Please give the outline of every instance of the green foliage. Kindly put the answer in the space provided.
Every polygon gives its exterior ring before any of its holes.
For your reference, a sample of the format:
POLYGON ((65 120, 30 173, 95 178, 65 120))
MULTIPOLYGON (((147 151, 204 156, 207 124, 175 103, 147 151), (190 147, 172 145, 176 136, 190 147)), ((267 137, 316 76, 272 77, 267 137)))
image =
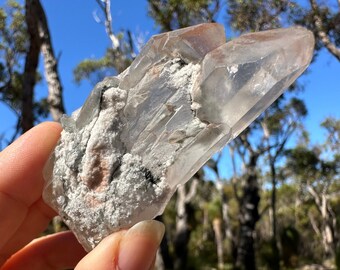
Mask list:
MULTIPOLYGON (((23 76, 25 59, 28 48, 28 37, 23 6, 14 0, 9 0, 4 7, 0 8, 0 101, 11 109, 16 114, 19 119, 21 113, 23 89, 23 76)), ((48 105, 45 99, 39 101, 35 101, 34 108, 34 114, 38 120, 39 117, 47 118, 48 113, 48 105)), ((41 76, 37 71, 36 76, 36 82, 41 81, 41 76)))
POLYGON ((22 60, 25 56, 28 44, 27 43, 27 35, 23 11, 23 7, 14 1, 8 1, 5 7, 0 8, 0 101, 3 102, 11 108, 14 112, 19 113, 22 94, 21 90, 22 88, 22 73, 23 71, 22 60))
POLYGON ((321 125, 327 132, 327 139, 326 144, 325 146, 330 148, 330 150, 335 151, 339 156, 340 148, 340 120, 332 117, 327 117, 321 124, 321 125))
POLYGON ((286 152, 288 159, 287 165, 295 175, 300 175, 304 179, 309 179, 315 176, 315 175, 318 171, 319 165, 319 157, 318 159, 317 149, 311 150, 307 148, 304 146, 299 146, 295 148, 290 150, 286 152))
POLYGON ((208 210, 209 216, 213 218, 220 217, 221 217, 222 214, 221 211, 222 206, 220 197, 218 197, 216 196, 208 205, 208 210))
POLYGON ((202 239, 202 235, 206 232, 203 231, 207 229, 204 229, 201 225, 195 230, 193 231, 190 238, 189 247, 189 260, 188 269, 201 269, 208 266, 213 267, 217 263, 216 245, 213 237, 213 233, 214 232, 210 231, 209 236, 203 243, 202 239))
MULTIPOLYGON (((338 142, 333 138, 329 140, 329 136, 324 144, 312 147, 307 145, 299 145, 293 149, 287 151, 287 156, 286 171, 295 178, 300 186, 300 196, 305 202, 306 209, 302 213, 305 220, 305 224, 299 231, 303 234, 302 238, 307 234, 307 230, 311 230, 316 232, 315 236, 307 238, 311 246, 315 245, 314 249, 318 249, 318 253, 314 250, 313 255, 308 254, 308 257, 313 257, 318 260, 322 259, 322 254, 328 256, 330 252, 336 255, 335 244, 338 239, 336 233, 338 230, 339 219, 335 217, 339 216, 339 200, 331 198, 334 191, 339 190, 338 182, 340 165, 338 151, 334 147, 338 142), (333 243, 325 247, 322 243, 326 226, 330 229, 333 243), (322 213, 323 204, 326 208, 325 213, 322 213), (325 152, 326 149, 332 149, 332 151, 325 152), (330 199, 327 199, 328 195, 330 199)), ((332 133, 337 132, 336 125, 331 125, 337 121, 326 121, 322 124, 329 128, 328 131, 332 133)))
POLYGON ((338 11, 338 7, 331 1, 315 1, 317 4, 315 10, 311 6, 312 1, 297 1, 275 0, 266 1, 242 0, 229 0, 227 3, 228 22, 233 29, 240 32, 247 32, 263 30, 274 28, 283 27, 291 25, 302 25, 314 32, 316 39, 316 52, 326 46, 318 33, 319 29, 323 31, 331 43, 337 47, 340 45, 340 14, 338 11), (321 23, 321 29, 315 24, 315 15, 319 16, 321 23))
POLYGON ((25 19, 23 11, 23 7, 18 3, 12 0, 9 0, 6 5, 5 8, 1 8, 0 15, 0 29, 2 38, 1 43, 5 48, 10 49, 8 48, 9 44, 13 52, 18 52, 22 53, 26 52, 27 44, 27 36, 25 23, 25 19))
POLYGON ((298 127, 299 123, 307 114, 307 110, 305 105, 302 100, 295 97, 293 97, 285 103, 283 100, 280 100, 280 104, 276 104, 275 110, 271 109, 271 113, 267 114, 264 120, 267 126, 268 130, 271 135, 280 135, 286 128, 290 126, 294 128, 298 127))
POLYGON ((77 65, 73 72, 74 76, 76 82, 79 83, 83 80, 89 80, 92 85, 94 85, 98 82, 104 79, 104 77, 117 75, 125 70, 131 63, 135 57, 134 48, 132 40, 131 34, 128 30, 125 36, 122 32, 118 36, 120 41, 120 45, 117 49, 108 48, 105 54, 102 58, 98 59, 86 59, 77 65))
POLYGON ((322 1, 320 5, 318 5, 316 10, 309 8, 300 8, 300 12, 296 13, 294 17, 293 17, 291 21, 297 24, 302 25, 306 27, 314 32, 316 37, 316 50, 320 49, 325 46, 321 41, 317 34, 317 30, 314 22, 314 18, 315 14, 319 16, 322 23, 321 28, 328 36, 331 42, 333 42, 336 46, 340 46, 340 15, 337 8, 335 8, 331 1, 322 1))
POLYGON ((99 59, 86 59, 84 60, 80 63, 78 65, 74 70, 74 77, 76 82, 79 83, 83 80, 86 79, 90 80, 92 84, 96 84, 95 83, 100 81, 105 77, 114 74, 114 70, 111 63, 112 62, 108 57, 104 56, 103 58, 99 59), (110 74, 110 69, 112 69, 110 74))
POLYGON ((36 102, 34 102, 34 114, 39 116, 43 118, 47 118, 49 114, 49 104, 47 100, 47 98, 42 98, 40 101, 36 102))
POLYGON ((338 243, 336 251, 335 259, 336 269, 339 270, 340 270, 340 244, 338 243))
POLYGON ((167 0, 169 1, 161 0, 148 0, 149 6, 149 16, 155 19, 156 25, 160 27, 162 32, 165 31, 169 31, 188 26, 205 22, 213 22, 220 8, 222 0, 167 0))
POLYGON ((298 5, 294 1, 276 0, 266 1, 242 0, 244 1, 236 0, 227 1, 227 6, 228 20, 230 24, 235 30, 243 32, 257 31, 281 27, 284 23, 283 16, 286 20, 298 11, 298 5))
POLYGON ((280 259, 277 255, 279 255, 278 254, 274 252, 272 246, 273 246, 271 241, 270 240, 268 241, 262 241, 259 246, 258 251, 259 257, 261 264, 262 265, 266 268, 264 269, 274 269, 277 263, 280 259))
POLYGON ((300 182, 309 184, 314 183, 316 189, 318 184, 322 186, 327 185, 329 181, 333 182, 333 181, 339 172, 340 163, 338 155, 335 154, 332 160, 326 160, 321 156, 322 152, 320 147, 315 147, 312 149, 310 149, 305 146, 297 146, 297 147, 286 152, 288 160, 287 161, 287 169, 302 181, 300 182))

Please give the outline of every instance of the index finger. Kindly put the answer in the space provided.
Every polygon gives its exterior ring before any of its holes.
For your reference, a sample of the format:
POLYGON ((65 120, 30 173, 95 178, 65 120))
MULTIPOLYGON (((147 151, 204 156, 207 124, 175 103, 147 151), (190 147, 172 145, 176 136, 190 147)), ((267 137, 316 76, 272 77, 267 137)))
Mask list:
POLYGON ((48 225, 48 219, 54 215, 54 212, 42 202, 41 197, 44 181, 42 174, 44 165, 56 143, 59 138, 61 129, 60 125, 56 123, 43 123, 33 128, 0 153, 0 235, 2 236, 0 240, 0 263, 14 252, 38 235, 44 226, 48 225))
POLYGON ((1 174, 0 181, 0 191, 6 193, 14 199, 21 202, 26 205, 30 205, 40 197, 43 185, 42 170, 46 161, 59 138, 60 137, 61 127, 58 123, 50 122, 45 122, 33 128, 24 134, 17 140, 0 153, 0 170, 1 174))

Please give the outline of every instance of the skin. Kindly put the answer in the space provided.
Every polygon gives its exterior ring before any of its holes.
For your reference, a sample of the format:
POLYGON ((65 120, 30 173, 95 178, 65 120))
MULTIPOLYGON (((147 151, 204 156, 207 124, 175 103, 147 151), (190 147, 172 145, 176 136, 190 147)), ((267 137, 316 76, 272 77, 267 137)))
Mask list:
POLYGON ((0 153, 0 266, 0 270, 41 269, 68 269, 73 268, 77 270, 94 269, 152 269, 156 252, 164 233, 164 225, 155 221, 144 221, 137 224, 128 230, 117 232, 107 237, 93 250, 87 254, 78 242, 72 232, 63 232, 43 237, 37 238, 44 231, 51 220, 56 214, 42 199, 42 193, 44 182, 42 171, 45 163, 58 140, 62 129, 59 124, 47 122, 34 127, 0 153))

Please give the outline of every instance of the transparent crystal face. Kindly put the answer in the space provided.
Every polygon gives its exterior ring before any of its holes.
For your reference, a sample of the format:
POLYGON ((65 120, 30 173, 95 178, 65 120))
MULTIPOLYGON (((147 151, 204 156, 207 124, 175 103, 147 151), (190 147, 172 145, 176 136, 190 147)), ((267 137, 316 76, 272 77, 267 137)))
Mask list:
POLYGON ((306 68, 310 62, 313 53, 314 41, 312 33, 303 28, 295 27, 248 34, 226 43, 223 27, 217 24, 202 24, 152 37, 128 69, 118 76, 107 78, 96 86, 82 108, 62 120, 64 130, 57 146, 45 168, 46 185, 43 196, 46 202, 56 210, 88 251, 94 248, 104 237, 117 230, 129 227, 143 219, 151 219, 162 213, 167 203, 178 186, 188 181, 207 160, 241 132, 283 92, 306 68))

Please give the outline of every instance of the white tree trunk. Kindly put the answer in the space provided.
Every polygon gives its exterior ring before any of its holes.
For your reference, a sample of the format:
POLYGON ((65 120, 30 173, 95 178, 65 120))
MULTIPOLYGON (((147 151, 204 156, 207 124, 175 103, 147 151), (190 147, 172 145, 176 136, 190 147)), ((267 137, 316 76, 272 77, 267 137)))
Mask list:
POLYGON ((223 269, 224 267, 224 262, 223 245, 223 241, 222 226, 222 222, 220 218, 215 218, 213 221, 213 229, 215 234, 215 238, 217 250, 218 264, 218 269, 223 269))
POLYGON ((196 193, 197 189, 198 181, 195 177, 189 182, 190 188, 187 193, 184 185, 179 186, 177 190, 176 213, 177 213, 176 222, 176 230, 174 242, 176 258, 175 263, 175 269, 185 269, 186 265, 187 256, 188 250, 187 246, 190 239, 191 230, 188 223, 188 217, 189 213, 187 211, 187 207, 189 203, 196 193))
POLYGON ((39 34, 41 42, 41 51, 43 55, 44 61, 45 76, 48 86, 48 98, 49 108, 51 115, 54 120, 59 122, 61 117, 65 112, 63 101, 62 93, 63 91, 58 71, 57 62, 54 52, 50 35, 50 33, 46 16, 42 6, 39 0, 34 0, 37 7, 36 11, 37 11, 39 34))

